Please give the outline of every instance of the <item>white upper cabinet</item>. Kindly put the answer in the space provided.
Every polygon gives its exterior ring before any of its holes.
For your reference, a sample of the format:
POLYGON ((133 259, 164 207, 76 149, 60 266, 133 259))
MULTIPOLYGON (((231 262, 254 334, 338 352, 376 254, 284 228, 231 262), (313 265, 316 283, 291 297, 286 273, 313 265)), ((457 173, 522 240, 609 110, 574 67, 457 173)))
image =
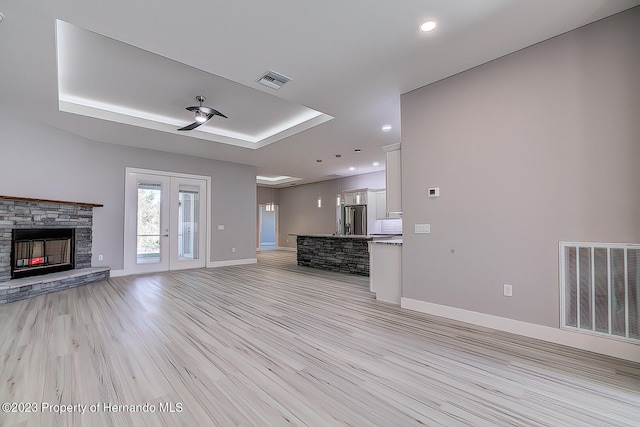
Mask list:
POLYGON ((368 204, 368 197, 367 190, 356 190, 354 191, 346 192, 342 194, 342 204, 347 205, 364 205, 368 204))

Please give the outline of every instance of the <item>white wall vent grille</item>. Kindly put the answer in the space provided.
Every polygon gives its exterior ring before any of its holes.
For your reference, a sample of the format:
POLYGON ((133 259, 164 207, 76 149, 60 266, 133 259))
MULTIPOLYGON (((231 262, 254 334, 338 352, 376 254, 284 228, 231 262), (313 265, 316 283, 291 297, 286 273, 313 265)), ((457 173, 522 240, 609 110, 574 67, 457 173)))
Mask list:
POLYGON ((291 80, 291 79, 287 77, 273 71, 269 70, 259 78, 258 83, 259 83, 274 89, 278 89, 291 80))
POLYGON ((640 341, 640 245, 621 244, 573 243, 561 242, 560 248, 561 290, 561 328, 578 330, 607 335, 636 342, 640 341))

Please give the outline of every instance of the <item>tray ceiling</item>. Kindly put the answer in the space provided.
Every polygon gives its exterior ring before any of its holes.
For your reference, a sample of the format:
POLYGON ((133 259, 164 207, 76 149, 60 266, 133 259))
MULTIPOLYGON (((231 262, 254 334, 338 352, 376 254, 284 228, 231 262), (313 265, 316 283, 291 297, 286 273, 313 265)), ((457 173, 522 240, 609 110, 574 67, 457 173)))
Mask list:
POLYGON ((192 131, 180 133, 185 136, 254 149, 260 148, 332 119, 329 115, 184 64, 145 50, 78 27, 57 19, 56 29, 59 107, 61 111, 177 134, 177 128, 194 122, 194 114, 184 108, 198 104, 194 97, 203 94, 206 98, 205 104, 223 113, 229 118, 215 117, 192 131))

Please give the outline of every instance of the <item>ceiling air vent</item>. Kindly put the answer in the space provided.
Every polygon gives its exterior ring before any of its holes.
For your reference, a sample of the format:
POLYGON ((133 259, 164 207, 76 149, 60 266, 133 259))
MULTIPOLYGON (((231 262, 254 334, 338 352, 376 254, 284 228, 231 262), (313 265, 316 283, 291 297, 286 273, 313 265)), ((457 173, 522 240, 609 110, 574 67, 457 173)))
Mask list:
POLYGON ((258 81, 258 83, 262 84, 276 90, 282 87, 286 83, 290 81, 291 79, 273 71, 269 69, 258 81))

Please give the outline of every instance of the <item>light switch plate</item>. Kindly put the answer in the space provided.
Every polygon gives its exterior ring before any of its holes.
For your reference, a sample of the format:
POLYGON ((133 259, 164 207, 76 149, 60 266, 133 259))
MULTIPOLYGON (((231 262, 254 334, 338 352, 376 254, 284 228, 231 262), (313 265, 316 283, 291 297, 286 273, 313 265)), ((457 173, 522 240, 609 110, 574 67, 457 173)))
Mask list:
POLYGON ((415 233, 418 234, 427 234, 431 232, 430 229, 430 224, 415 224, 415 233))
POLYGON ((225 226, 223 225, 218 225, 217 228, 219 230, 224 230, 225 226))
POLYGON ((503 295, 508 297, 512 297, 513 296, 513 292, 512 285, 508 284, 504 284, 503 287, 503 295))

